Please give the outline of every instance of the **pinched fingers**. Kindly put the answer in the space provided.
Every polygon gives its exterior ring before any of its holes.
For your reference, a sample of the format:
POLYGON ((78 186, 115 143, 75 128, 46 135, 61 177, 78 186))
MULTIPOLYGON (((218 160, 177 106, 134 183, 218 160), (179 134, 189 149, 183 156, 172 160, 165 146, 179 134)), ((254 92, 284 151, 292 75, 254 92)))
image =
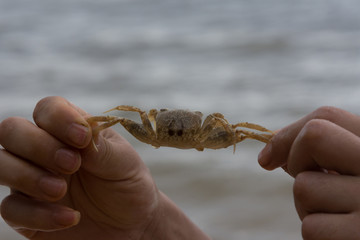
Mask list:
POLYGON ((91 130, 89 126, 84 117, 86 113, 69 102, 65 99, 61 97, 48 97, 40 100, 34 110, 33 117, 35 122, 38 126, 63 142, 71 146, 78 148, 84 148, 90 143, 91 139, 91 130))
POLYGON ((301 172, 314 170, 319 172, 323 169, 335 171, 341 174, 350 175, 360 175, 360 138, 353 133, 327 120, 310 120, 303 128, 295 140, 290 150, 287 162, 287 172, 294 177, 301 172))
POLYGON ((82 149, 81 153, 82 158, 87 160, 82 162, 82 168, 99 177, 106 179, 116 180, 127 178, 131 175, 135 175, 143 170, 145 166, 138 155, 128 142, 115 132, 110 129, 103 130, 97 139, 98 149, 98 153, 90 144, 92 138, 92 134, 90 125, 86 120, 86 113, 82 110, 73 105, 65 99, 60 97, 48 97, 41 100, 37 105, 34 111, 34 119, 36 124, 42 129, 61 141, 73 147, 82 149))
POLYGON ((358 178, 360 174, 360 117, 340 109, 329 107, 323 107, 278 132, 272 139, 271 143, 267 145, 259 155, 259 164, 266 169, 271 170, 281 166, 292 176, 295 177, 294 192, 295 205, 299 215, 303 222, 302 231, 304 240, 321 239, 337 240, 348 239, 359 239, 360 233, 358 226, 360 219, 360 182, 358 178))
POLYGON ((298 121, 280 130, 272 139, 270 143, 266 145, 262 152, 259 155, 259 164, 264 168, 268 170, 272 170, 278 167, 283 166, 287 164, 288 156, 295 140, 300 132, 307 123, 312 120, 317 119, 321 119, 326 120, 335 124, 353 133, 358 136, 360 136, 360 117, 344 110, 332 107, 321 107, 298 121))

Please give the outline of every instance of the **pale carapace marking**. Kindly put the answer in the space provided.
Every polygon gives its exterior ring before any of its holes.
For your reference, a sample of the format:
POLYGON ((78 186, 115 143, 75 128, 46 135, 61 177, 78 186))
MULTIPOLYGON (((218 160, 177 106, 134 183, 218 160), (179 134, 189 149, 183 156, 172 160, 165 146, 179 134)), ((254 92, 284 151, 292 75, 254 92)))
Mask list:
POLYGON ((90 124, 97 122, 103 123, 92 130, 95 137, 102 130, 119 123, 131 134, 140 141, 149 144, 157 148, 161 146, 173 147, 183 149, 187 149, 194 148, 202 152, 206 148, 215 149, 226 148, 229 146, 234 146, 234 153, 236 144, 248 138, 257 140, 266 143, 268 143, 275 133, 259 125, 251 123, 245 122, 234 124, 230 124, 221 113, 215 113, 208 115, 203 122, 202 119, 203 114, 199 111, 175 110, 162 109, 160 110, 152 109, 147 113, 141 109, 131 106, 121 105, 104 112, 107 113, 114 110, 124 111, 139 112, 142 123, 138 123, 126 118, 114 116, 94 116, 87 119, 90 124), (238 128, 243 128, 252 129, 258 131, 259 133, 238 128))

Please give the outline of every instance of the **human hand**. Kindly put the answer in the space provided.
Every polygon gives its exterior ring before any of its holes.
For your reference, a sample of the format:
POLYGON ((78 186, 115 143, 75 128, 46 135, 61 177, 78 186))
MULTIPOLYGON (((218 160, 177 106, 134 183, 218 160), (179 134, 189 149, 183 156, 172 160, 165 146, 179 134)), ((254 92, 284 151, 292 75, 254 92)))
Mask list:
POLYGON ((268 170, 272 170, 278 167, 283 167, 291 176, 295 177, 294 190, 295 205, 302 223, 302 232, 304 240, 313 239, 342 239, 360 239, 360 158, 360 117, 340 109, 329 107, 322 107, 291 125, 280 130, 259 155, 259 162, 262 167, 268 170))
MULTIPOLYGON (((183 227, 184 233, 176 235, 195 234, 200 239, 207 239, 166 196, 157 189, 148 169, 128 142, 111 129, 106 129, 99 134, 96 141, 98 153, 91 144, 92 135, 91 128, 86 121, 87 114, 61 97, 50 97, 42 100, 37 104, 33 115, 36 125, 22 118, 9 118, 0 123, 0 144, 5 148, 0 151, 0 184, 11 187, 11 194, 3 200, 1 207, 1 215, 9 225, 21 234, 32 240, 95 239, 153 239, 169 239, 168 230, 178 233, 177 228, 183 227)), ((181 239, 175 237, 171 239, 181 239)))

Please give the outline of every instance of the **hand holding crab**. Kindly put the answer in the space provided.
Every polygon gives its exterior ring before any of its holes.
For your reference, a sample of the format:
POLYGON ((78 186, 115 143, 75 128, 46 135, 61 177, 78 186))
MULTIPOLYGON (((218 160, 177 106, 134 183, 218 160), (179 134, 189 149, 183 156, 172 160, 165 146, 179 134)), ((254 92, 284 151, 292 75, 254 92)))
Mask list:
POLYGON ((34 123, 20 117, 11 117, 0 122, 0 184, 11 188, 11 192, 1 203, 1 216, 13 228, 28 239, 41 240, 85 239, 90 240, 105 239, 109 240, 122 239, 194 239, 205 240, 209 239, 167 196, 158 189, 148 169, 136 152, 127 141, 111 129, 106 129, 98 137, 98 153, 91 147, 92 131, 86 120, 87 113, 61 97, 48 97, 41 100, 34 109, 34 123))
POLYGON ((173 147, 183 149, 194 148, 201 151, 205 148, 215 149, 224 148, 233 145, 235 150, 236 144, 248 138, 255 139, 263 142, 268 143, 273 136, 273 132, 259 125, 246 122, 231 124, 227 121, 221 113, 214 113, 207 116, 202 123, 202 113, 198 111, 194 112, 186 110, 172 110, 162 109, 159 111, 155 109, 150 110, 148 114, 140 109, 135 107, 125 105, 121 105, 104 112, 106 113, 114 110, 138 112, 142 120, 142 124, 137 123, 129 119, 113 116, 95 116, 87 119, 88 123, 99 122, 104 122, 103 124, 93 129, 95 135, 100 131, 119 123, 138 140, 151 145, 157 148, 161 146, 173 147), (239 127, 253 129, 263 133, 256 133, 248 130, 236 129, 239 127))

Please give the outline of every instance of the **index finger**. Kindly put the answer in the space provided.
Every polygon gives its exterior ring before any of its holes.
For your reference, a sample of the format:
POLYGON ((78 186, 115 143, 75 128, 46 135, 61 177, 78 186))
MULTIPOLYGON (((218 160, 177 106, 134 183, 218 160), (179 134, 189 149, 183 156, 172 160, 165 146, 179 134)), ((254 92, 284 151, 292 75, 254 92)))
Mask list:
POLYGON ((265 147, 259 155, 259 164, 264 168, 268 170, 272 170, 279 167, 286 165, 290 150, 296 138, 304 126, 311 120, 316 119, 320 119, 327 120, 353 133, 358 136, 360 136, 360 117, 356 115, 341 109, 333 107, 321 107, 303 118, 292 124, 282 129, 272 138, 270 143, 265 146, 265 147))
POLYGON ((314 170, 317 171, 321 171, 324 169, 337 172, 341 174, 350 175, 360 175, 359 154, 360 156, 360 138, 351 132, 329 121, 316 119, 308 122, 297 137, 290 151, 287 163, 287 170, 290 175, 294 177, 301 172, 314 170))
POLYGON ((39 101, 34 110, 33 117, 35 122, 39 127, 48 132, 55 137, 61 141, 71 146, 78 148, 83 148, 87 146, 90 142, 91 138, 91 129, 84 117, 86 114, 86 112, 78 108, 69 102, 65 99, 61 97, 48 97, 39 101))

